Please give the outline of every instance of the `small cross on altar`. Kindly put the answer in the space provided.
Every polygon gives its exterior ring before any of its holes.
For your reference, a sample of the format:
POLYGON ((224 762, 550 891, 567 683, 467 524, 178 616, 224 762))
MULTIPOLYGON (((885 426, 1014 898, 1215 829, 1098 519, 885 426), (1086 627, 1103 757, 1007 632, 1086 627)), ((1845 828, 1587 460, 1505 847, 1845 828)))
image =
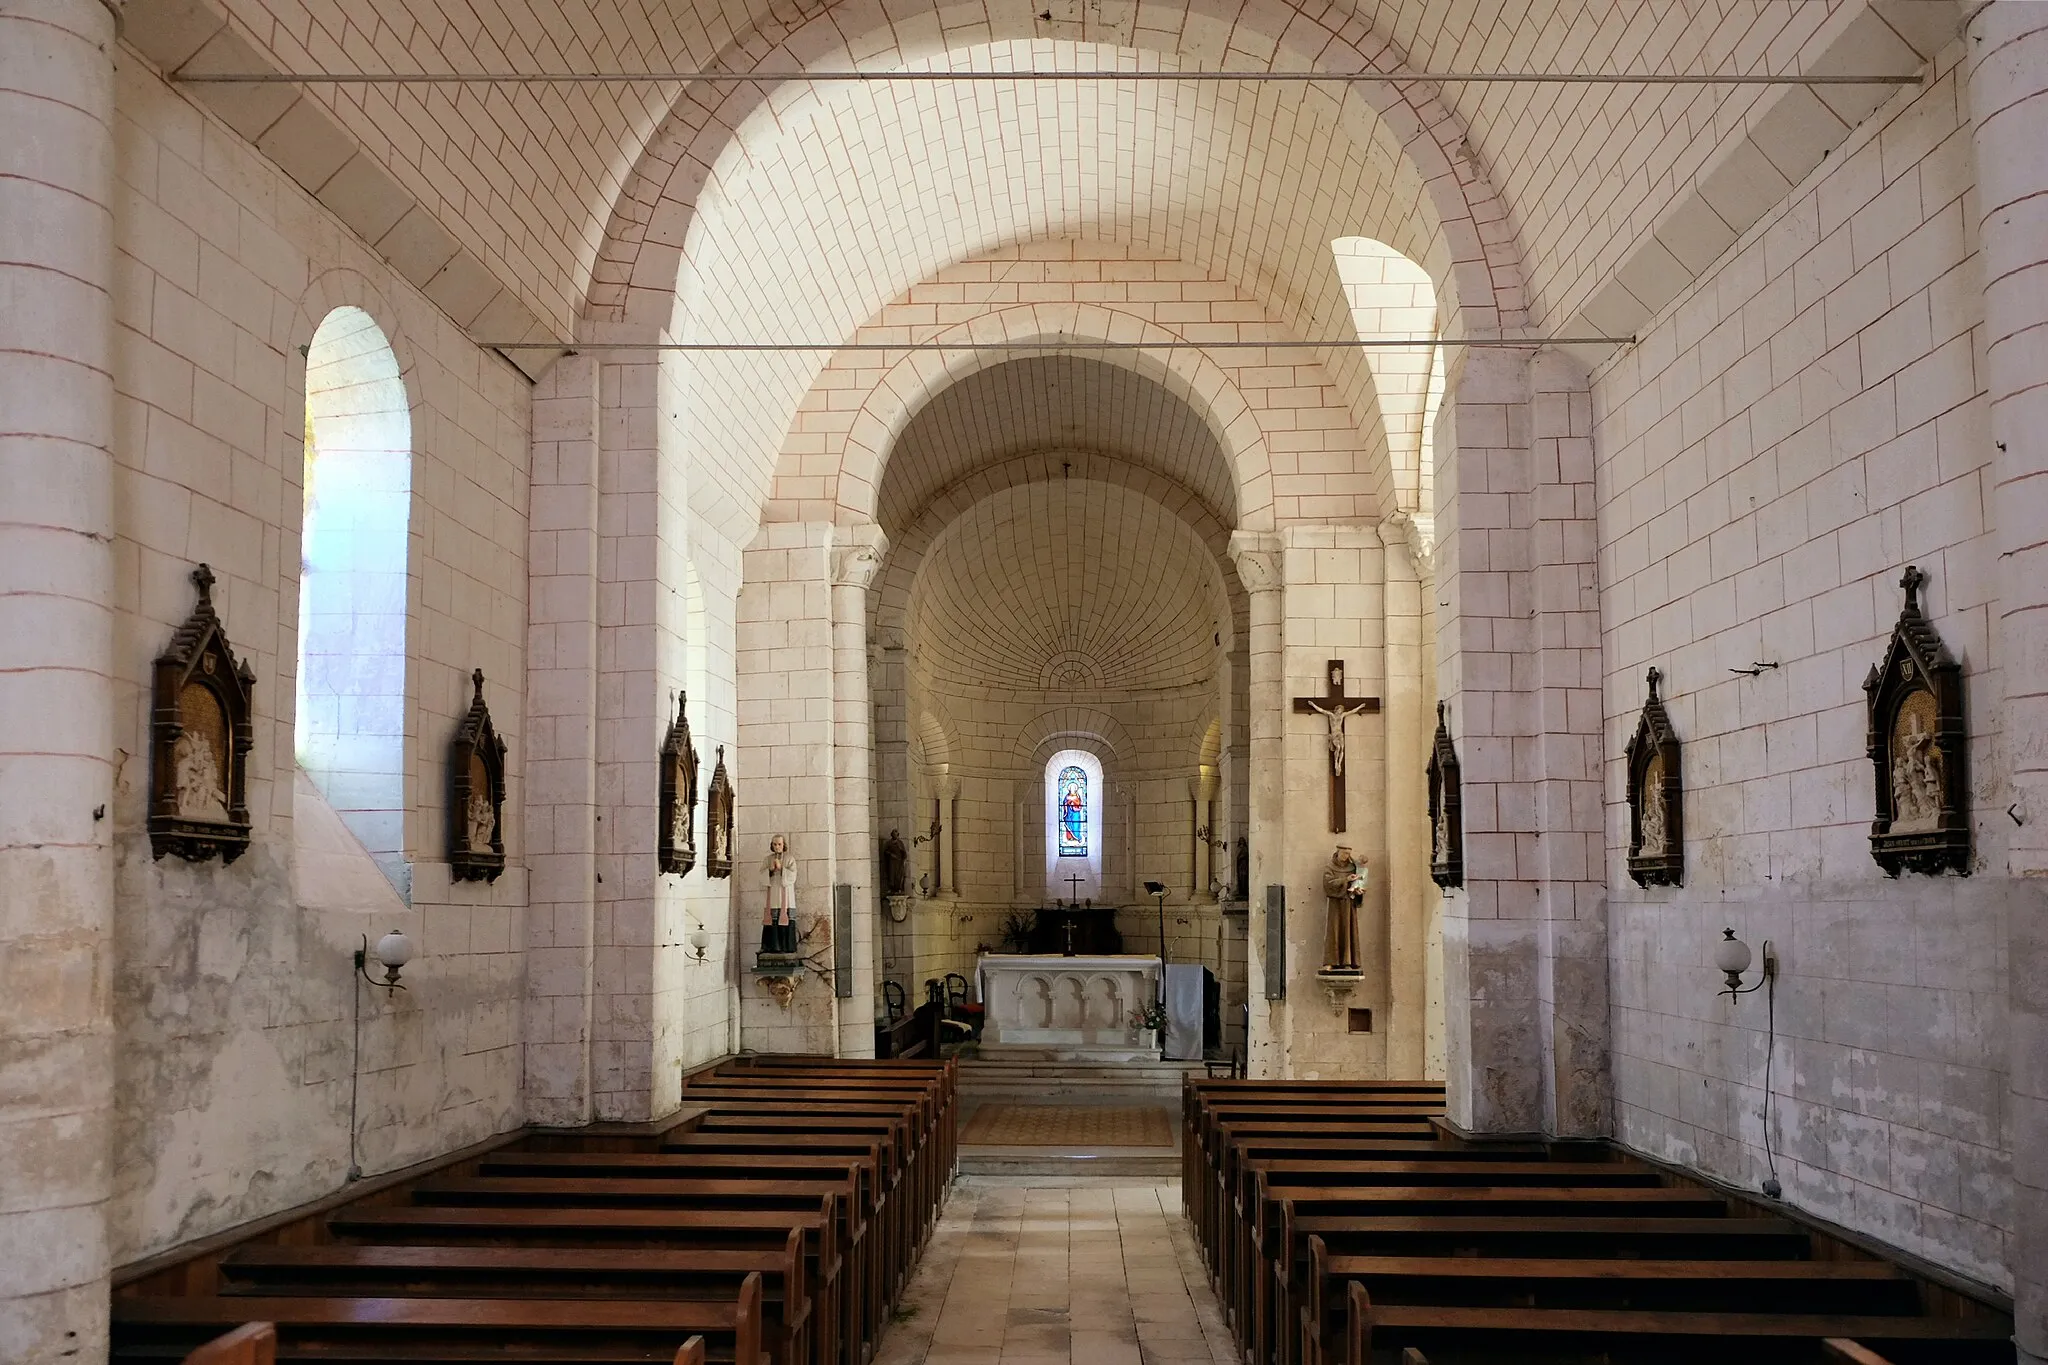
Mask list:
POLYGON ((1070 885, 1070 903, 1077 906, 1080 901, 1077 886, 1087 878, 1082 874, 1077 873, 1069 875, 1066 879, 1070 885))
POLYGON ((1330 659, 1326 666, 1327 687, 1324 695, 1293 698, 1292 707, 1295 714, 1316 714, 1323 717, 1328 728, 1329 776, 1329 815, 1331 832, 1341 833, 1346 830, 1345 771, 1345 723, 1351 714, 1380 712, 1381 703, 1378 697, 1350 697, 1345 694, 1344 665, 1342 659, 1330 659))

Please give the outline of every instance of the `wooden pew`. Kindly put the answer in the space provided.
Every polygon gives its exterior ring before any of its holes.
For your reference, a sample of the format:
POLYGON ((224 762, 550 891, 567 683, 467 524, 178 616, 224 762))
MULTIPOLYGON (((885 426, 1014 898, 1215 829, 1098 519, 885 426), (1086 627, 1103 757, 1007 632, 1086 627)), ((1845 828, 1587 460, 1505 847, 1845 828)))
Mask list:
POLYGON ((239 1248, 221 1261, 222 1293, 300 1297, 588 1298, 732 1301, 750 1275, 760 1276, 762 1288, 762 1352, 777 1365, 819 1365, 804 1272, 802 1234, 792 1230, 781 1251, 685 1250, 605 1250, 518 1247, 377 1245, 259 1246, 239 1248))
POLYGON ((863 1258, 855 1251, 855 1272, 866 1266, 867 1302, 862 1315, 870 1342, 899 1281, 906 1277, 915 1250, 906 1220, 896 1217, 902 1202, 886 1202, 880 1186, 881 1174, 874 1162, 828 1154, 668 1152, 653 1153, 513 1153, 484 1159, 477 1167, 483 1178, 532 1178, 553 1176, 575 1179, 702 1181, 708 1179, 787 1182, 823 1180, 840 1188, 843 1207, 857 1211, 860 1220, 849 1232, 857 1249, 865 1229, 877 1230, 882 1240, 881 1254, 863 1258))
POLYGON ((846 1285, 857 1291, 843 1298, 838 1323, 842 1333, 845 1365, 861 1365, 861 1347, 872 1341, 880 1306, 871 1265, 872 1247, 857 1202, 857 1186, 850 1174, 835 1179, 703 1178, 692 1176, 635 1178, 463 1177, 424 1181, 413 1189, 418 1203, 642 1212, 666 1208, 700 1211, 803 1211, 820 1206, 840 1230, 836 1249, 845 1266, 846 1285))
POLYGON ((1348 1314, 1343 1361, 1348 1365, 1369 1365, 1374 1351, 1415 1345, 1446 1365, 1464 1361, 1567 1352, 1597 1352, 1614 1361, 1723 1362, 1736 1352, 1749 1359, 1818 1360, 1821 1341, 1842 1338, 1915 1346, 1938 1346, 1940 1359, 1959 1365, 2010 1361, 2010 1324, 1995 1319, 1822 1314, 1514 1308, 1426 1305, 1375 1305, 1362 1282, 1351 1281, 1348 1288, 1348 1314))
POLYGON ((274 1365, 276 1357, 276 1334, 274 1324, 266 1322, 250 1322, 197 1348, 185 1357, 183 1365, 274 1365))
MULTIPOLYGON (((732 1302, 330 1297, 266 1297, 261 1301, 265 1317, 277 1327, 279 1360, 353 1358, 393 1362, 509 1358, 532 1362, 575 1361, 582 1365, 642 1365, 673 1360, 690 1337, 704 1337, 710 1359, 760 1365, 760 1280, 750 1276, 732 1302), (518 1342, 517 1352, 508 1351, 508 1337, 518 1342)), ((246 1317, 252 1301, 248 1296, 136 1297, 114 1298, 115 1360, 176 1360, 179 1340, 209 1335, 246 1317)))
POLYGON ((1455 1306, 1800 1312, 1864 1315, 1914 1314, 1920 1309, 1917 1284, 1894 1267, 1878 1261, 1538 1258, 1500 1258, 1331 1255, 1322 1237, 1310 1237, 1303 1328, 1311 1334, 1300 1358, 1317 1361, 1321 1345, 1340 1338, 1350 1282, 1363 1283, 1374 1304, 1409 1303, 1455 1306))
POLYGON ((786 1252, 795 1237, 804 1257, 804 1279, 812 1304, 813 1339, 830 1349, 813 1351, 817 1357, 844 1358, 846 1340, 861 1341, 863 1295, 846 1280, 837 1218, 823 1202, 805 1211, 759 1209, 653 1209, 437 1206, 392 1206, 348 1210, 327 1220, 333 1234, 366 1242, 416 1246, 517 1246, 592 1249, 786 1252))

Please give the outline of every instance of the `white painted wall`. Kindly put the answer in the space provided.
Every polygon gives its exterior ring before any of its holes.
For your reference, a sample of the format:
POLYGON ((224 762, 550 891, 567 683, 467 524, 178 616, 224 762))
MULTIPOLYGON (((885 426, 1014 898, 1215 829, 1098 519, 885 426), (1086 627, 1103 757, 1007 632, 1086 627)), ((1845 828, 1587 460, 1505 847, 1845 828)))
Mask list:
MULTIPOLYGON (((117 1187, 108 1220, 116 1262, 307 1200, 341 1185, 348 1158, 352 963, 359 936, 402 926, 419 947, 402 994, 362 987, 361 1164, 372 1173, 437 1154, 520 1122, 520 985, 526 881, 520 837, 524 782, 528 383, 507 364, 472 347, 453 324, 239 137, 124 59, 119 81, 116 333, 117 440, 116 837, 117 1187), (372 882, 356 904, 295 899, 293 712, 306 344, 331 307, 363 307, 392 340, 412 405, 412 745, 406 757, 414 803, 404 827, 414 892, 409 912, 372 882), (187 570, 201 560, 219 576, 215 597, 235 649, 255 670, 255 746, 248 763, 253 845, 233 866, 152 859, 144 830, 149 664, 194 604, 187 570), (507 869, 494 885, 450 882, 441 814, 447 743, 469 702, 471 668, 482 667, 496 725, 508 744, 507 869)), ((349 849, 328 842, 320 851, 347 864, 349 849)))
POLYGON ((1998 583, 1989 535, 1987 429, 1968 108, 1959 43, 1941 55, 1924 90, 1896 96, 1595 379, 1609 888, 1612 911, 1616 1135, 1634 1146, 1753 1187, 1764 1173, 1765 1000, 1716 997, 1710 946, 1724 924, 1779 951, 1771 1134, 1788 1201, 1978 1278, 2009 1284, 2010 1148, 2005 1105, 2004 852, 2000 660, 1991 652, 1998 583), (1880 657, 1903 600, 1897 581, 1909 562, 1928 573, 1927 614, 1965 669, 1977 863, 1971 879, 1885 878, 1867 852, 1873 801, 1862 677, 1880 657), (1627 876, 1623 757, 1650 664, 1664 669, 1667 703, 1684 745, 1686 885, 1642 891, 1627 876), (1758 661, 1779 665, 1754 678, 1730 672, 1758 661))

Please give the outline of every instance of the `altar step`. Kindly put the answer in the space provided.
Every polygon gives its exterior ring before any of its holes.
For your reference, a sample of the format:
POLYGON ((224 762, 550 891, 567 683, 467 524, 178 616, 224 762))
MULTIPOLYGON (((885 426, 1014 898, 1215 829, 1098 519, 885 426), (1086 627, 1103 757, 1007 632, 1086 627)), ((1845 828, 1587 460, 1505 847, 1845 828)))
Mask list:
POLYGON ((962 1057, 959 1062, 959 1086, 962 1099, 1036 1100, 1042 1102, 1083 1102, 1129 1100, 1178 1101, 1185 1078, 1208 1074, 1202 1062, 1070 1060, 1060 1057, 1057 1047, 1024 1052, 1006 1048, 1004 1057, 962 1057))

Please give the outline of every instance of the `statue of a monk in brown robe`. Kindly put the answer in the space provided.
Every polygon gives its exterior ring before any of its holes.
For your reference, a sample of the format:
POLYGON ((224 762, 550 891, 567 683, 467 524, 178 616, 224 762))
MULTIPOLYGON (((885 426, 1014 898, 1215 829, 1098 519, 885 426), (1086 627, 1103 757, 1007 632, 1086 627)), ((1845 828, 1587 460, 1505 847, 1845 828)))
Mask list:
POLYGON ((1357 910, 1364 897, 1368 876, 1367 864, 1354 855, 1350 847, 1339 845, 1323 875, 1323 882, 1327 903, 1326 943, 1323 970, 1327 973, 1362 973, 1357 924, 1357 910))

